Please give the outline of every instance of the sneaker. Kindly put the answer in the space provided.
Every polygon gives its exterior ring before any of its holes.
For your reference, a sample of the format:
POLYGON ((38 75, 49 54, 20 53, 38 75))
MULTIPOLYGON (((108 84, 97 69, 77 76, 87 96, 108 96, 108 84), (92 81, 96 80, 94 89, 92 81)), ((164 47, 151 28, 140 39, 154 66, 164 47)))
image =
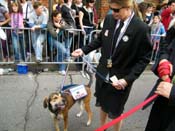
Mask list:
POLYGON ((26 62, 30 61, 31 55, 31 53, 27 52, 26 62))
POLYGON ((59 74, 63 75, 67 75, 66 74, 65 70, 61 70, 63 71, 59 71, 58 70, 59 74))

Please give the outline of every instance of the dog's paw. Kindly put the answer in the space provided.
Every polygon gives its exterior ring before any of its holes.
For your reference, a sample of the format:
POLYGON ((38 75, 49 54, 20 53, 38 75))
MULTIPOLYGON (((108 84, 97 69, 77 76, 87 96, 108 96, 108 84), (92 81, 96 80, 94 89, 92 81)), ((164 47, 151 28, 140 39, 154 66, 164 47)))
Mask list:
POLYGON ((80 113, 76 114, 77 117, 81 117, 82 115, 82 113, 80 113))
POLYGON ((77 117, 81 117, 83 113, 84 112, 78 112, 80 113, 76 114, 77 117))
POLYGON ((89 120, 86 125, 89 126, 90 126, 91 122, 90 120, 89 120))

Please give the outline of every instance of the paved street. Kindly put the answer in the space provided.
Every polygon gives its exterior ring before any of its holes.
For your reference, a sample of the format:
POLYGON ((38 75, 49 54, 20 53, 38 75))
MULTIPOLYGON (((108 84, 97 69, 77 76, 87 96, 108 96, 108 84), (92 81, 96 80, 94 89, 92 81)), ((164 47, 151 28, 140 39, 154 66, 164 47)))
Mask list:
MULTIPOLYGON (((4 75, 0 76, 0 131, 54 131, 53 121, 52 120, 48 110, 43 108, 43 99, 51 93, 59 89, 63 79, 63 76, 59 76, 57 72, 44 72, 38 75, 34 75, 30 72, 26 75, 18 75, 16 72, 11 75, 4 75)), ((151 89, 155 82, 156 78, 151 72, 145 71, 141 77, 135 82, 128 101, 126 107, 125 111, 127 111, 138 104, 143 101, 145 97, 151 89)), ((99 123, 99 119, 98 108, 94 107, 95 100, 93 95, 91 105, 93 113, 93 118, 92 125, 86 128, 86 113, 80 118, 75 117, 75 115, 78 111, 78 106, 76 105, 70 110, 69 115, 69 131, 94 131, 98 127, 99 123)), ((122 131, 143 131, 146 124, 149 112, 150 112, 150 108, 148 108, 144 111, 140 110, 133 115, 127 118, 124 122, 123 126, 122 131)), ((81 84, 89 82, 87 79, 82 77, 79 72, 71 71, 66 78, 65 85, 73 83, 81 84)), ((60 123, 61 131, 63 128, 63 122, 60 123)), ((94 93, 94 87, 95 81, 93 84, 92 90, 94 93)), ((112 131, 112 129, 108 129, 108 131, 112 131)))

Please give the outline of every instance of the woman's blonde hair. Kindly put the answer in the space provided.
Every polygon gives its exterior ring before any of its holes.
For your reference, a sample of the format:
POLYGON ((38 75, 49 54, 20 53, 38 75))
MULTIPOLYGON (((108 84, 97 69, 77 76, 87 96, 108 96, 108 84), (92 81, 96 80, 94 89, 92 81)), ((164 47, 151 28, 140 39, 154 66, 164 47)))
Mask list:
POLYGON ((135 13, 139 18, 140 16, 139 10, 137 4, 135 0, 109 0, 109 3, 115 3, 121 6, 122 7, 130 8, 134 10, 135 13))

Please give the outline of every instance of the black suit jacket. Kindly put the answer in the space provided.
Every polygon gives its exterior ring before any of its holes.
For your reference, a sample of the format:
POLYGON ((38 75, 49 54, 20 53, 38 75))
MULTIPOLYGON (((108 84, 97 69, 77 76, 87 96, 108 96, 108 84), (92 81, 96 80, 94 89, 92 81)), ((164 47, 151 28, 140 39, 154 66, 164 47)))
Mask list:
POLYGON ((141 73, 142 73, 149 62, 150 58, 151 51, 150 34, 148 26, 138 18, 135 15, 132 19, 125 33, 120 41, 115 53, 114 54, 112 58, 113 64, 112 68, 107 68, 107 59, 109 59, 110 55, 110 51, 112 44, 112 39, 116 24, 115 20, 112 15, 108 15, 105 19, 103 28, 100 34, 97 39, 93 40, 90 44, 82 48, 83 52, 86 54, 95 49, 101 48, 101 51, 102 55, 100 59, 97 71, 105 76, 106 76, 109 72, 110 76, 116 75, 119 78, 124 78, 127 82, 128 84, 132 84, 134 80, 138 78, 141 73), (126 38, 127 36, 128 40, 124 39, 124 37, 126 38))

